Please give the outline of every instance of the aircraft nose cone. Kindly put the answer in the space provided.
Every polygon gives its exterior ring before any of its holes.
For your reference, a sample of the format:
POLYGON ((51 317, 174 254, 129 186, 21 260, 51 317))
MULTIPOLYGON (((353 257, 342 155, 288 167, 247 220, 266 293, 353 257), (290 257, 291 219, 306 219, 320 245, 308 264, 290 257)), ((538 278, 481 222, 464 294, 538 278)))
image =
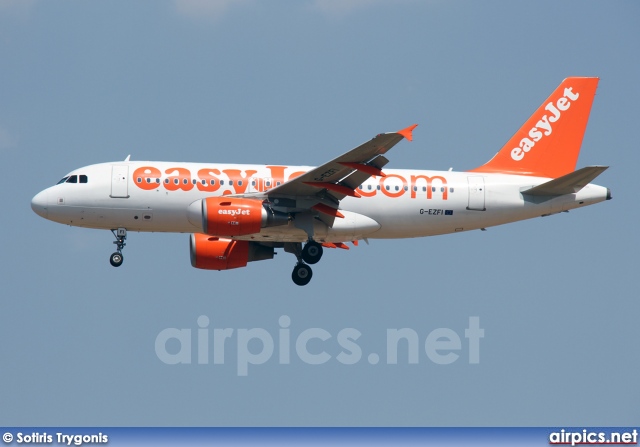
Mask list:
POLYGON ((34 212, 43 218, 47 218, 48 214, 48 191, 45 190, 41 192, 34 196, 31 202, 31 207, 34 212))

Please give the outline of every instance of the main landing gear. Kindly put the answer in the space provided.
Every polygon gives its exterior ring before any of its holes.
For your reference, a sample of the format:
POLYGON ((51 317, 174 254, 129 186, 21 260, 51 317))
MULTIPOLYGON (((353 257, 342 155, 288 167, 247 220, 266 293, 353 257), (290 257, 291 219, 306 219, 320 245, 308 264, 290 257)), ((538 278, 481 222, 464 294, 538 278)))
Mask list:
POLYGON ((292 280, 296 285, 303 286, 309 283, 313 275, 312 270, 308 264, 316 264, 321 258, 323 254, 323 249, 320 244, 310 239, 305 245, 303 249, 300 243, 290 244, 294 247, 285 247, 285 251, 288 251, 292 253, 297 257, 298 261, 295 266, 292 273, 292 280))
POLYGON ((111 230, 117 240, 112 243, 116 244, 117 251, 111 254, 110 258, 110 262, 113 267, 119 267, 123 262, 123 258, 122 251, 125 245, 126 245, 125 241, 127 237, 127 232, 125 228, 119 228, 115 230, 111 230))
POLYGON ((322 246, 318 243, 314 241, 309 241, 304 247, 301 254, 302 259, 309 264, 315 264, 320 261, 323 254, 323 250, 322 246))
POLYGON ((309 283, 313 275, 312 270, 308 265, 302 262, 298 262, 295 266, 292 275, 292 280, 296 285, 303 286, 309 283))

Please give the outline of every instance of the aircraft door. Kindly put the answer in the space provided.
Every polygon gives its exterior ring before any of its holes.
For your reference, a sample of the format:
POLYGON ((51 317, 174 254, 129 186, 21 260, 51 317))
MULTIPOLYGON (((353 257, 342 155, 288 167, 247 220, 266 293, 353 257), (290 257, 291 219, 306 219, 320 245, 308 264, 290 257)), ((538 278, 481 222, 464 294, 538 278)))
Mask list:
POLYGON ((115 198, 128 198, 128 169, 129 169, 128 165, 112 165, 112 175, 111 192, 110 197, 115 198))
POLYGON ((477 210, 482 211, 486 210, 485 205, 485 192, 484 177, 480 176, 468 176, 468 187, 469 191, 468 202, 467 210, 477 210))

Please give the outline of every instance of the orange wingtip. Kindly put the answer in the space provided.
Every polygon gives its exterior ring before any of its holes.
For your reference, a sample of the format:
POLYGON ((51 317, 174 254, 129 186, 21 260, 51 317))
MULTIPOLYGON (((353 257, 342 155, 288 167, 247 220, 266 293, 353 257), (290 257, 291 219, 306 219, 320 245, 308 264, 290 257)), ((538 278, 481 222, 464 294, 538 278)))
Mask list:
POLYGON ((341 242, 337 242, 333 244, 338 248, 342 249, 349 250, 349 247, 345 244, 341 242))
POLYGON ((353 242, 352 240, 352 244, 355 246, 358 246, 359 244, 358 245, 358 240, 354 240, 353 242))
POLYGON ((398 131, 395 133, 399 134, 405 138, 409 141, 412 141, 412 132, 418 125, 419 124, 415 124, 403 129, 398 131))

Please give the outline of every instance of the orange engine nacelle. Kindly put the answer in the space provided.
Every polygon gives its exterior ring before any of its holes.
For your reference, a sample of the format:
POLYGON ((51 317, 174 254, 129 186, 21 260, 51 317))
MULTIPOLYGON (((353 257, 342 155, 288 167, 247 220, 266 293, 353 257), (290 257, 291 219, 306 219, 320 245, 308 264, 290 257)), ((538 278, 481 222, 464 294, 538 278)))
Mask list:
POLYGON ((287 214, 269 212, 264 208, 262 200, 224 197, 210 197, 193 202, 187 210, 188 220, 203 233, 211 235, 227 237, 239 236, 257 233, 264 227, 287 224, 288 220, 287 214))
POLYGON ((190 254, 192 266, 197 268, 211 270, 225 270, 243 267, 249 262, 267 259, 272 259, 274 255, 274 251, 273 247, 268 247, 252 242, 231 240, 203 234, 192 234, 190 240, 190 254))
POLYGON ((262 205, 262 201, 257 200, 218 198, 205 198, 202 202, 203 233, 208 234, 226 236, 235 236, 259 233, 262 226, 264 212, 266 218, 266 212, 262 205))

